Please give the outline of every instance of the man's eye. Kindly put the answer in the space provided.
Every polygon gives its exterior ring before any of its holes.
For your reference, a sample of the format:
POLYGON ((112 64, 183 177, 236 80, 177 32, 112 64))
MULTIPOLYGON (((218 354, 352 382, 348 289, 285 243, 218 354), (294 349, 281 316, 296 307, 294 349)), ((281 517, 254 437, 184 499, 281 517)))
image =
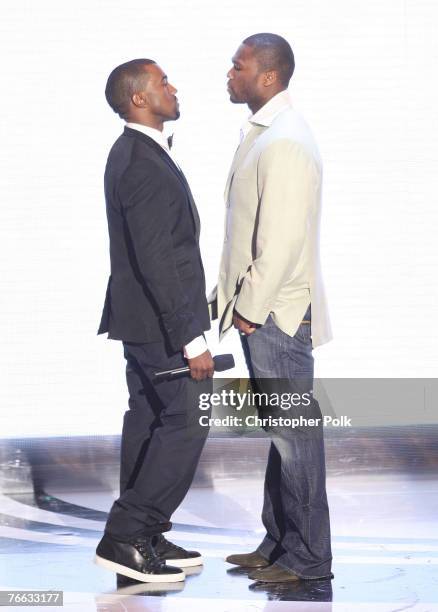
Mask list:
POLYGON ((233 66, 236 71, 239 71, 240 69, 240 67, 236 65, 233 66))

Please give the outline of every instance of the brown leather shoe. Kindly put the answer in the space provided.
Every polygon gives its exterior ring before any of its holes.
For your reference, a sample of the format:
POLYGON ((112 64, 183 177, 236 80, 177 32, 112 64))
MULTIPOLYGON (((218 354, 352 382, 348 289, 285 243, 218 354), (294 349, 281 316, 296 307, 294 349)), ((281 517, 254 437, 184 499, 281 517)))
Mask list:
POLYGON ((287 582, 296 582, 300 580, 300 577, 290 570, 281 567, 274 564, 269 566, 250 573, 248 575, 249 578, 257 581, 264 582, 274 583, 287 582))
POLYGON ((266 559, 256 551, 250 553, 244 554, 235 554, 228 556, 225 560, 229 563, 249 568, 263 568, 269 566, 269 561, 266 559))

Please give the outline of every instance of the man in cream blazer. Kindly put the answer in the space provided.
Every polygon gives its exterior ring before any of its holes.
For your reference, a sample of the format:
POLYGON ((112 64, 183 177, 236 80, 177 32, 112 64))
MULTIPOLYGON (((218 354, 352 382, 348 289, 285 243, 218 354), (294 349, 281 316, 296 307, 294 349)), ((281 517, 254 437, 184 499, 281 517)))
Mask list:
POLYGON ((246 132, 233 160, 225 191, 226 211, 225 236, 217 292, 217 300, 221 337, 232 326, 234 309, 247 320, 262 326, 270 313, 276 325, 288 335, 294 336, 310 303, 312 307, 312 342, 314 348, 331 340, 331 331, 320 264, 319 241, 321 206, 322 166, 317 146, 307 125, 299 114, 293 109, 287 89, 272 97, 249 121, 246 132))
MULTIPOLYGON (((225 191, 226 211, 225 234, 217 292, 217 306, 221 337, 233 326, 239 330, 250 373, 260 391, 277 390, 275 381, 287 381, 288 387, 312 394, 313 372, 312 348, 331 340, 331 331, 320 265, 319 240, 321 204, 322 164, 315 141, 308 126, 292 106, 287 89, 294 67, 293 53, 287 41, 275 34, 257 34, 246 38, 233 57, 233 65, 228 74, 228 89, 232 103, 247 103, 253 114, 242 130, 241 141, 233 160, 225 191)), ((252 569, 248 577, 265 582, 280 582, 331 577, 330 525, 325 485, 324 447, 321 422, 318 427, 298 431, 285 427, 265 427, 272 439, 265 481, 265 495, 262 519, 267 533, 256 552, 226 557, 228 562, 252 569)), ((302 415, 321 418, 318 403, 312 399, 311 407, 302 415)))

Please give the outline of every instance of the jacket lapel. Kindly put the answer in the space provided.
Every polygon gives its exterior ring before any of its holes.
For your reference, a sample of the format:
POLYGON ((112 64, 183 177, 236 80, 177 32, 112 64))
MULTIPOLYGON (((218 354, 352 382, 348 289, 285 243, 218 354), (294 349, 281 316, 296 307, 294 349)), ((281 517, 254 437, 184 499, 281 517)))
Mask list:
POLYGON ((188 183, 186 178, 182 171, 176 166, 171 158, 167 156, 168 160, 172 163, 173 167, 177 172, 185 187, 188 197, 195 227, 196 238, 199 242, 200 234, 200 219, 195 202, 188 183))
POLYGON ((266 128, 266 127, 258 125, 254 125, 248 133, 237 149, 234 156, 229 173, 226 184, 224 195, 225 202, 227 202, 229 193, 234 175, 237 168, 255 144, 258 137, 266 128))
POLYGON ((127 136, 139 138, 142 140, 156 152, 182 184, 186 192, 188 199, 193 220, 196 238, 199 242, 200 232, 200 219, 194 199, 187 181, 183 173, 180 169, 162 147, 150 137, 137 130, 131 128, 125 127, 124 131, 127 136))

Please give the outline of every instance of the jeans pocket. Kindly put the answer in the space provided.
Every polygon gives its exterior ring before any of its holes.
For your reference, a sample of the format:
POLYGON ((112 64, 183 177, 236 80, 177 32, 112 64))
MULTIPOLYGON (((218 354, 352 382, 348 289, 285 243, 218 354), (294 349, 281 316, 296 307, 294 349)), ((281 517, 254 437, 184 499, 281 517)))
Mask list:
POLYGON ((301 323, 295 335, 296 338, 307 344, 307 343, 311 343, 311 324, 309 323, 301 323))

